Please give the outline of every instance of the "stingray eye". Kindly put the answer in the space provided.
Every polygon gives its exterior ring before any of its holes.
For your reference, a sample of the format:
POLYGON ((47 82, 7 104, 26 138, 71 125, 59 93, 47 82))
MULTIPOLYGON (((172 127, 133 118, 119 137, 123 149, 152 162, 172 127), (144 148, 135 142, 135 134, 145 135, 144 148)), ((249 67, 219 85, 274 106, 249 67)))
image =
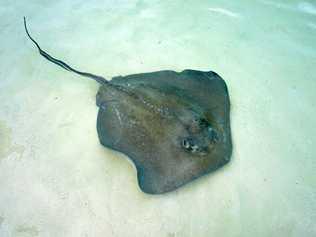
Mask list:
POLYGON ((197 142, 192 141, 194 140, 190 138, 186 138, 182 140, 182 147, 184 148, 188 151, 195 153, 195 152, 200 151, 200 147, 195 143, 197 142))
POLYGON ((209 122, 204 118, 200 118, 199 121, 199 126, 204 127, 205 127, 209 126, 209 122))
POLYGON ((186 149, 190 149, 191 145, 190 143, 190 139, 185 138, 185 139, 182 140, 182 146, 186 149))

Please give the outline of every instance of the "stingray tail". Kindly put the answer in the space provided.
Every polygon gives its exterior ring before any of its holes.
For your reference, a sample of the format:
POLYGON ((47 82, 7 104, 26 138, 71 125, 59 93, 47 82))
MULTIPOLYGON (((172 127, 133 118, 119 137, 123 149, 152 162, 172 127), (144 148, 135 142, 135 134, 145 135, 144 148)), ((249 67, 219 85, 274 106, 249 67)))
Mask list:
POLYGON ((26 17, 24 17, 24 27, 28 37, 36 46, 42 56, 51 62, 65 69, 65 70, 73 72, 82 76, 90 78, 96 81, 101 84, 107 84, 109 83, 104 77, 96 75, 90 73, 84 72, 79 71, 69 66, 69 65, 62 61, 53 57, 43 50, 41 48, 37 42, 32 38, 28 31, 26 24, 26 17))

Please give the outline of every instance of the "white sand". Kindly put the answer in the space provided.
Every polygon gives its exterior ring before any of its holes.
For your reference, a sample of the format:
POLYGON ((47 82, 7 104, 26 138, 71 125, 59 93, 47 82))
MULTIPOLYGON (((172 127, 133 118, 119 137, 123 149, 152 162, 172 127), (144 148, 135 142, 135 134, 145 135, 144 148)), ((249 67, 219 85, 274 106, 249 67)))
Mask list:
POLYGON ((316 31, 312 26, 315 22, 315 2, 290 1, 280 7, 276 1, 225 1, 171 1, 95 0, 51 1, 17 1, 1 0, 0 9, 0 237, 33 236, 80 236, 195 237, 210 236, 231 237, 300 236, 309 237, 316 236, 316 130, 315 126, 316 112, 316 31), (99 144, 95 128, 97 111, 95 96, 98 87, 96 83, 64 71, 43 59, 25 35, 22 19, 24 15, 28 17, 30 32, 48 52, 80 69, 108 77, 166 69, 181 71, 186 68, 216 71, 227 81, 232 103, 231 115, 234 150, 231 163, 224 168, 166 195, 152 196, 142 193, 137 184, 135 169, 122 154, 106 149, 99 144), (229 12, 239 17, 226 16, 229 12))

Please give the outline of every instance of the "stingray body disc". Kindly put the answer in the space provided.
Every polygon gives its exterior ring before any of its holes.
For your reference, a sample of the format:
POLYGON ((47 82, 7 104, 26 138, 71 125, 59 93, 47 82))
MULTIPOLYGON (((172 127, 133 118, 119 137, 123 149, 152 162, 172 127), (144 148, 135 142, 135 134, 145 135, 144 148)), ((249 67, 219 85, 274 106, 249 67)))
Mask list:
POLYGON ((172 71, 161 71, 116 77, 111 80, 110 85, 101 86, 97 95, 97 104, 99 108, 97 123, 97 128, 99 139, 102 145, 123 153, 129 157, 136 165, 139 186, 145 193, 158 194, 174 190, 189 182, 221 167, 230 161, 232 149, 230 126, 230 103, 226 84, 220 76, 213 72, 205 72, 193 70, 185 70, 179 73, 172 71))

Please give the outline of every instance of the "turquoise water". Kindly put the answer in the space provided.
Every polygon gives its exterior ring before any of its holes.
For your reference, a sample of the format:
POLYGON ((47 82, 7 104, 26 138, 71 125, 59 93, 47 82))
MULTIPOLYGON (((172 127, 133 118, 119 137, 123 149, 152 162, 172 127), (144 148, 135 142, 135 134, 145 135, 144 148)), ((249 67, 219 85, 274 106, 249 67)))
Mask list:
POLYGON ((280 3, 272 0, 250 1, 105 1, 10 1, 2 0, 0 4, 0 173, 0 236, 164 236, 168 237, 205 236, 308 236, 315 236, 316 203, 315 116, 316 86, 314 69, 316 64, 316 3, 312 1, 288 1, 280 3), (109 79, 113 76, 167 69, 179 71, 188 68, 200 70, 214 70, 224 78, 228 86, 232 103, 231 120, 234 148, 231 164, 222 169, 166 195, 152 196, 142 193, 137 184, 135 169, 122 154, 106 149, 99 145, 95 127, 97 109, 95 105, 96 83, 66 72, 43 59, 26 37, 23 27, 23 16, 27 16, 30 32, 45 50, 79 69, 102 75, 109 79))

